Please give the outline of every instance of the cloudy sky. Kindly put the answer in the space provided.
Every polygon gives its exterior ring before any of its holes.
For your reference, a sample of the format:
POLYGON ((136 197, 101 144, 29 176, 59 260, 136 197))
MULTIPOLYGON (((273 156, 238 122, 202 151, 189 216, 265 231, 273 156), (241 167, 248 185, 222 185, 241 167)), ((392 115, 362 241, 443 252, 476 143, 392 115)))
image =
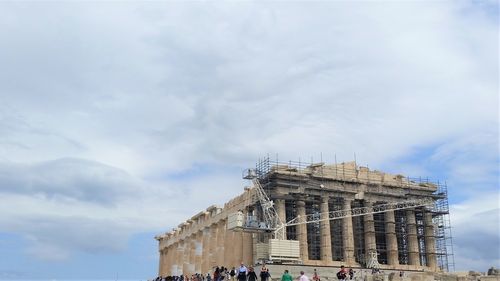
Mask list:
POLYGON ((241 177, 241 169, 252 167, 259 158, 268 155, 285 160, 298 160, 351 161, 355 153, 359 163, 376 169, 448 182, 456 269, 485 271, 489 266, 499 266, 499 111, 498 2, 486 1, 436 1, 232 2, 126 2, 0 2, 0 278, 124 278, 145 279, 156 275, 158 260, 154 235, 164 232, 213 203, 221 204, 242 191, 246 183, 241 177))

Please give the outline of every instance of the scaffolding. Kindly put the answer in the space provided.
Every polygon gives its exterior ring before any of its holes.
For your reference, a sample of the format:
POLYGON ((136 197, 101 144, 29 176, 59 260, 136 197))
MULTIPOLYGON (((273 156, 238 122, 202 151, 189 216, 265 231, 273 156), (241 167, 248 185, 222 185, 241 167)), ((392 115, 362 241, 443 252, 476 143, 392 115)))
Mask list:
MULTIPOLYGON (((343 230, 344 220, 331 220, 330 223, 331 248, 332 250, 332 259, 335 261, 342 261, 344 258, 343 235, 343 230)), ((339 211, 343 209, 344 199, 340 197, 335 197, 330 200, 329 205, 329 211, 339 211)))
MULTIPOLYGON (((312 223, 307 224, 307 233, 308 255, 308 260, 321 260, 321 244, 320 221, 312 223)), ((321 201, 317 198, 317 199, 307 202, 305 207, 306 209, 306 214, 312 214, 313 218, 319 219, 321 211, 320 210, 320 205, 317 203, 321 201)))
POLYGON ((438 188, 437 194, 438 198, 435 202, 435 207, 432 215, 433 217, 434 231, 436 243, 436 253, 438 265, 441 270, 450 272, 455 270, 452 238, 451 231, 451 225, 449 215, 449 208, 447 192, 447 184, 438 182, 437 184, 438 188))
POLYGON ((378 255, 378 262, 381 264, 388 264, 387 246, 386 235, 386 230, 385 213, 375 213, 377 214, 373 214, 374 221, 374 225, 376 244, 376 248, 378 255))
MULTIPOLYGON (((383 192, 384 185, 400 186, 401 196, 413 196, 412 187, 437 187, 437 191, 432 194, 435 204, 432 209, 419 208, 415 210, 417 237, 420 265, 427 265, 427 259, 425 245, 425 212, 431 211, 436 245, 436 259, 439 268, 444 271, 454 270, 454 262, 447 192, 447 186, 438 182, 432 182, 427 179, 406 177, 398 175, 388 178, 388 174, 370 170, 366 167, 360 167, 355 162, 345 163, 335 163, 335 165, 325 166, 323 162, 318 163, 299 161, 280 162, 277 157, 273 161, 269 156, 257 161, 255 171, 261 185, 266 193, 270 195, 272 190, 278 186, 294 188, 300 193, 307 189, 320 189, 328 182, 334 181, 339 183, 348 182, 368 184, 373 192, 383 192)), ((407 219, 405 210, 395 210, 394 214, 399 263, 405 265, 409 264, 409 252, 407 219)), ((386 224, 384 213, 374 214, 375 237, 378 263, 387 265, 388 259, 385 231, 386 224)), ((353 217, 354 253, 356 262, 362 264, 366 263, 363 217, 353 217)), ((330 224, 332 259, 339 261, 343 260, 344 254, 342 239, 343 220, 331 220, 330 224)), ((316 260, 321 258, 320 240, 320 222, 307 224, 309 259, 316 260)), ((285 202, 285 209, 286 221, 289 221, 297 216, 296 200, 288 199, 285 202)), ((306 215, 320 215, 319 198, 310 198, 306 203, 306 215)), ((343 202, 342 193, 340 189, 338 195, 330 198, 328 205, 330 211, 342 209, 343 202)), ((286 238, 290 240, 297 240, 297 225, 286 226, 286 238)), ((363 207, 364 200, 353 200, 350 208, 363 207)), ((382 204, 386 202, 376 202, 382 204)))
MULTIPOLYGON (((365 264, 365 235, 364 237, 365 230, 364 225, 365 227, 364 221, 362 216, 352 217, 353 230, 354 244, 354 251, 355 261, 361 264, 365 264)), ((356 208, 363 207, 363 202, 360 200, 354 200, 350 208, 356 208)))

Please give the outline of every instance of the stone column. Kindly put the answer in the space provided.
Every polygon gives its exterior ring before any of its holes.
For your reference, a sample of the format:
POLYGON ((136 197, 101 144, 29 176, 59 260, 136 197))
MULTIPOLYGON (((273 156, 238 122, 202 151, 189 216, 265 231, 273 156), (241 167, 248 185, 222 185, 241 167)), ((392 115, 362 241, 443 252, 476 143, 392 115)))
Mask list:
POLYGON ((406 223, 408 232, 407 234, 408 242, 409 260, 409 264, 412 265, 420 265, 419 256, 419 251, 417 238, 416 221, 415 214, 414 210, 407 210, 406 213, 406 223))
MULTIPOLYGON (((253 264, 253 238, 252 233, 242 233, 242 260, 244 263, 248 265, 253 264)), ((237 263, 232 265, 234 266, 238 264, 237 263)))
MULTIPOLYGON (((364 224, 364 228, 365 250, 365 258, 370 256, 370 253, 376 252, 376 241, 375 236, 374 219, 373 214, 367 214, 363 216, 364 224)), ((364 206, 369 208, 371 209, 373 205, 373 202, 367 201, 365 199, 365 203, 364 206)))
MULTIPOLYGON (((301 258, 303 262, 307 261, 309 260, 308 255, 307 229, 307 225, 304 223, 297 225, 297 230, 299 242, 300 252, 301 258)), ((306 220, 306 215, 305 202, 301 200, 297 202, 297 214, 299 217, 299 222, 305 222, 306 220)))
POLYGON ((202 258, 201 273, 205 274, 211 269, 210 264, 210 233, 210 228, 206 226, 203 230, 203 237, 202 244, 203 242, 202 249, 202 258))
POLYGON ((243 261, 243 233, 241 232, 234 232, 233 249, 233 253, 234 257, 233 261, 235 261, 235 265, 233 265, 233 266, 237 265, 243 261))
POLYGON ((184 274, 184 262, 186 247, 184 241, 179 241, 179 247, 176 249, 178 250, 177 255, 177 261, 178 259, 177 268, 177 274, 184 274))
POLYGON ((275 207, 278 216, 283 223, 286 223, 286 215, 285 200, 283 199, 276 199, 275 202, 275 207))
POLYGON ((218 231, 217 232, 217 255, 216 262, 218 266, 224 265, 224 244, 226 231, 225 226, 225 220, 220 220, 217 224, 218 231))
POLYGON ((188 237, 189 244, 188 244, 190 249, 189 250, 189 275, 191 275, 195 273, 196 257, 196 246, 197 239, 196 234, 193 234, 188 237))
POLYGON ((164 251, 163 256, 163 262, 161 272, 161 276, 170 275, 170 269, 172 262, 172 246, 168 246, 170 247, 165 247, 163 251, 164 251))
POLYGON ((189 275, 190 271, 189 265, 190 266, 189 262, 190 258, 190 251, 191 253, 190 246, 190 242, 188 238, 185 238, 183 242, 184 247, 183 260, 183 265, 182 270, 184 275, 189 275))
MULTIPOLYGON (((278 217, 280 218, 281 222, 286 223, 286 211, 285 200, 283 199, 276 199, 275 202, 275 206, 277 213, 278 217)), ((284 238, 286 239, 286 226, 283 230, 284 234, 284 238)))
POLYGON ((238 263, 237 262, 234 251, 234 241, 235 231, 227 231, 225 237, 225 261, 224 259, 225 264, 223 264, 227 267, 231 267, 238 263))
MULTIPOLYGON (((344 217, 343 220, 343 226, 342 230, 343 244, 344 253, 343 254, 344 258, 344 262, 348 265, 352 265, 355 263, 354 250, 354 239, 353 232, 352 217, 344 217)), ((352 199, 345 198, 343 203, 343 207, 344 211, 348 211, 351 209, 352 199)))
POLYGON ((394 211, 389 211, 385 212, 385 226, 386 236, 387 250, 387 254, 388 264, 391 265, 398 265, 399 263, 397 240, 395 228, 395 218, 394 211))
POLYGON ((210 233, 209 252, 209 270, 210 270, 217 265, 217 241, 218 231, 217 224, 212 224, 210 227, 210 233))
POLYGON ((176 260, 177 250, 177 246, 175 245, 171 245, 169 248, 170 253, 169 254, 169 259, 168 272, 171 276, 175 275, 177 269, 176 260))
POLYGON ((160 256, 159 263, 159 268, 158 275, 160 275, 160 276, 164 274, 164 266, 165 260, 164 251, 165 250, 161 249, 159 251, 159 258, 160 256))
POLYGON ((196 237, 195 248, 195 270, 194 268, 195 273, 201 273, 202 263, 203 244, 202 241, 203 234, 201 230, 197 232, 195 236, 196 237))
POLYGON ((329 196, 323 196, 321 206, 321 217, 322 221, 320 223, 320 234, 321 238, 320 242, 321 248, 320 247, 321 255, 321 260, 330 263, 332 260, 331 236, 330 228, 329 211, 329 204, 328 206, 329 196))
POLYGON ((428 212, 424 212, 425 237, 425 241, 426 256, 427 266, 433 269, 434 271, 437 267, 436 252, 435 244, 434 225, 432 221, 432 213, 428 212))
POLYGON ((164 248, 163 251, 163 262, 161 270, 161 275, 163 276, 168 275, 168 274, 170 270, 170 263, 169 259, 170 253, 171 252, 170 248, 164 248))

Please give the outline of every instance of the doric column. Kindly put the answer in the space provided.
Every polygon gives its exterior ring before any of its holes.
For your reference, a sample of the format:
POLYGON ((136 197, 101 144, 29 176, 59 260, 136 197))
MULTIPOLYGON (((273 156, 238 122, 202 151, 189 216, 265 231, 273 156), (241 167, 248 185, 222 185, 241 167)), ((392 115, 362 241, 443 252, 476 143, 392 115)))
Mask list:
POLYGON ((165 259, 164 251, 165 250, 161 249, 159 251, 160 260, 159 258, 159 271, 158 275, 160 275, 160 276, 164 273, 164 269, 165 259))
POLYGON ((170 247, 166 248, 165 259, 165 263, 164 261, 162 272, 162 276, 171 275, 172 262, 172 258, 173 248, 172 246, 168 246, 170 247))
MULTIPOLYGON (((243 245, 242 250, 243 252, 242 257, 242 261, 246 264, 253 264, 253 237, 251 233, 244 233, 246 232, 242 233, 243 239, 242 238, 243 245)), ((234 264, 235 265, 238 263, 234 264)))
POLYGON ((196 234, 192 234, 187 238, 189 242, 189 266, 189 275, 195 273, 196 257, 196 248, 197 244, 196 234))
POLYGON ((183 242, 184 247, 183 262, 183 274, 186 275, 190 274, 190 262, 189 264, 190 258, 191 249, 190 244, 190 240, 187 238, 185 238, 183 242))
POLYGON ((427 266, 433 269, 437 269, 436 251, 435 244, 434 225, 432 221, 432 214, 428 211, 424 213, 425 237, 425 241, 426 256, 427 266))
MULTIPOLYGON (((286 223, 286 211, 285 200, 283 199, 276 199, 275 202, 275 206, 277 213, 278 217, 280 218, 281 222, 286 223)), ((286 239, 286 226, 283 230, 284 234, 284 238, 286 239)))
POLYGON ((163 276, 167 275, 170 270, 169 265, 170 267, 170 263, 168 259, 170 252, 171 252, 169 248, 163 248, 163 263, 161 269, 161 275, 163 276))
POLYGON ((210 264, 210 258, 209 254, 210 250, 210 237, 211 233, 209 227, 205 227, 203 230, 203 237, 202 244, 203 242, 202 249, 203 247, 202 254, 202 260, 201 273, 205 274, 211 269, 210 264))
POLYGON ((175 275, 176 267, 175 261, 177 249, 176 250, 177 246, 175 245, 170 245, 169 249, 168 258, 169 262, 168 267, 168 275, 172 275, 171 276, 175 275))
POLYGON ((176 264, 176 275, 180 275, 183 274, 183 266, 184 260, 183 262, 184 256, 184 246, 182 242, 178 240, 177 245, 176 264))
MULTIPOLYGON (((353 232, 352 217, 348 216, 348 217, 343 218, 343 226, 342 231, 343 229, 342 238, 343 236, 344 262, 348 265, 352 265, 355 263, 354 250, 354 237, 353 232)), ((346 198, 345 197, 343 207, 344 211, 348 211, 351 209, 352 199, 346 198)))
POLYGON ((419 256, 419 251, 417 238, 416 221, 415 214, 414 210, 407 210, 406 213, 406 221, 408 233, 407 234, 408 240, 409 260, 409 264, 412 265, 420 265, 419 256))
MULTIPOLYGON (((237 262, 241 262, 236 260, 235 251, 236 250, 235 245, 235 234, 239 235, 239 232, 231 231, 226 230, 225 237, 224 259, 224 263, 223 265, 227 267, 231 267, 230 265, 240 264, 237 262)), ((237 258, 241 260, 241 257, 237 258)))
POLYGON ((218 229, 217 224, 213 224, 210 226, 210 230, 209 255, 209 270, 217 265, 217 243, 218 229))
POLYGON ((308 256, 308 252, 307 231, 307 225, 304 223, 306 220, 306 215, 305 202, 301 200, 297 202, 297 214, 299 217, 299 222, 303 222, 302 224, 297 225, 298 238, 299 240, 300 253, 302 260, 302 261, 306 261, 309 259, 308 256))
POLYGON ((218 231, 217 232, 217 256, 216 260, 218 266, 224 265, 224 244, 226 231, 225 226, 225 220, 220 220, 217 224, 218 231))
MULTIPOLYGON (((370 213, 363 216, 364 222, 364 228, 365 250, 365 257, 369 257, 371 252, 372 253, 376 251, 376 242, 375 235, 374 220, 373 213, 370 213)), ((367 201, 366 200, 364 206, 369 208, 371 209, 373 205, 373 202, 367 201)))
POLYGON ((320 247, 321 256, 321 260, 329 262, 333 261, 332 260, 331 237, 330 227, 329 212, 329 207, 328 205, 329 197, 327 196, 322 197, 321 209, 321 213, 320 230, 320 234, 321 238, 320 242, 321 248, 320 247))
POLYGON ((196 238, 195 247, 196 245, 195 252, 195 267, 194 269, 195 273, 199 273, 201 272, 202 264, 203 242, 202 244, 203 235, 202 230, 201 230, 197 232, 195 236, 196 238))
POLYGON ((385 226, 386 236, 387 250, 387 254, 388 264, 391 265, 398 265, 399 263, 397 240, 395 229, 395 218, 394 211, 390 210, 390 211, 385 212, 385 226))
POLYGON ((180 275, 181 273, 183 260, 182 262, 182 254, 183 252, 180 241, 179 241, 173 245, 175 245, 175 253, 174 257, 175 271, 171 274, 176 275, 180 275))
POLYGON ((225 244, 225 266, 230 267, 230 265, 235 265, 239 263, 236 259, 235 252, 235 231, 227 231, 226 235, 225 236, 226 243, 225 244))

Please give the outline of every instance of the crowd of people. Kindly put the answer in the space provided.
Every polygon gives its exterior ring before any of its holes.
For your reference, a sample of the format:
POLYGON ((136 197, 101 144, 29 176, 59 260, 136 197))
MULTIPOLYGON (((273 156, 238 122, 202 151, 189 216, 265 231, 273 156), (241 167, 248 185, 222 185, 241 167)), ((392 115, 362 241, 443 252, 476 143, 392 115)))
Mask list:
MULTIPOLYGON (((230 270, 224 266, 218 266, 213 269, 213 271, 206 274, 196 273, 190 276, 186 275, 174 276, 159 276, 151 281, 260 281, 270 281, 271 276, 268 269, 265 264, 261 268, 258 276, 253 267, 246 267, 242 262, 238 268, 234 267, 230 270)), ((301 270, 299 278, 293 278, 291 274, 286 269, 281 277, 281 281, 293 281, 294 279, 300 281, 321 281, 321 278, 315 268, 311 279, 301 270)), ((352 268, 348 269, 343 266, 340 269, 336 274, 337 278, 342 281, 352 280, 354 276, 355 272, 352 268)))
POLYGON ((159 276, 151 281, 224 281, 260 281, 267 281, 270 277, 269 270, 264 264, 260 270, 259 276, 257 276, 253 267, 246 267, 242 262, 239 268, 231 267, 233 268, 229 270, 226 266, 218 266, 214 268, 213 272, 210 272, 205 275, 200 273, 196 273, 190 276, 186 275, 174 276, 159 276))

